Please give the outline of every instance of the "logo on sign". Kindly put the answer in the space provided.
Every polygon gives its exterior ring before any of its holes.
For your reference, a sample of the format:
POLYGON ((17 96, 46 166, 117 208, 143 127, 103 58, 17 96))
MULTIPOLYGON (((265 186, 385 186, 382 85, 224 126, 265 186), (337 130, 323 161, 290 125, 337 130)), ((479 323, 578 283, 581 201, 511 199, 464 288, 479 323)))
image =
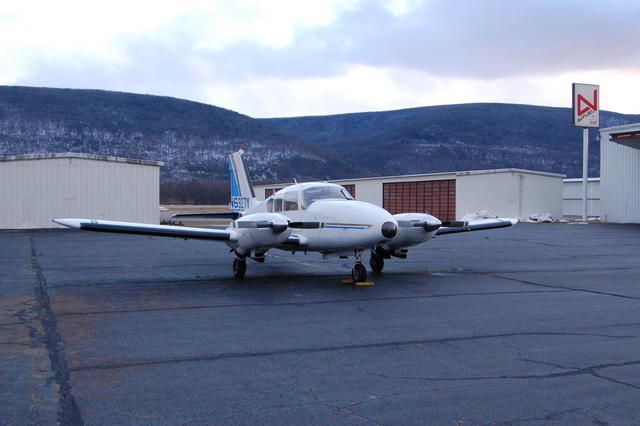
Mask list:
POLYGON ((581 116, 590 111, 595 112, 598 110, 598 91, 596 88, 593 92, 592 103, 581 95, 577 95, 578 109, 578 115, 581 116))
POLYGON ((573 86, 573 120, 575 126, 586 127, 599 127, 599 86, 595 85, 578 84, 574 83, 573 86))

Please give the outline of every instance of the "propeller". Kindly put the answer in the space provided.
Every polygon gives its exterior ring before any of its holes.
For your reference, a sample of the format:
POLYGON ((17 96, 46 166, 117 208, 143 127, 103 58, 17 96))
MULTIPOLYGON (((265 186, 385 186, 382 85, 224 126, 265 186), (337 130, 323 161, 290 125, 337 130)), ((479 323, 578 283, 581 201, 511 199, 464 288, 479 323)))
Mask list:
POLYGON ((261 229, 270 228, 274 233, 279 234, 287 230, 289 226, 284 223, 277 223, 266 221, 237 221, 238 228, 250 228, 261 229))
POLYGON ((290 228, 303 229, 316 229, 320 228, 320 222, 305 222, 299 221, 297 222, 289 222, 288 225, 290 228))
POLYGON ((411 226, 419 228, 423 228, 425 232, 429 232, 437 230, 442 226, 444 225, 444 222, 441 226, 441 224, 431 224, 425 221, 426 222, 421 222, 415 223, 411 226))
POLYGON ((442 224, 443 227, 458 228, 465 228, 469 226, 469 223, 466 221, 443 221, 442 224))

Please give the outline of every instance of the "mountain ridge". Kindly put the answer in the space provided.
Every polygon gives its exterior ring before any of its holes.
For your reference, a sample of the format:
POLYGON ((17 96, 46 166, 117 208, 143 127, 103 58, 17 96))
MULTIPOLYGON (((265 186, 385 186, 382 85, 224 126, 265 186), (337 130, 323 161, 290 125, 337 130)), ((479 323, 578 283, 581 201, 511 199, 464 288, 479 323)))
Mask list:
MULTIPOLYGON (((348 155, 356 148, 367 161, 365 170, 375 170, 377 175, 436 172, 516 167, 579 176, 581 172, 582 152, 582 132, 571 124, 571 108, 537 106, 522 104, 492 103, 468 103, 437 106, 419 107, 388 111, 339 114, 327 116, 288 117, 263 119, 265 123, 317 145, 334 151, 339 155, 348 155), (403 172, 395 173, 399 168, 403 172)), ((604 111, 600 114, 603 127, 640 121, 640 115, 629 115, 604 111)), ((599 144, 596 138, 596 132, 592 131, 590 149, 590 175, 599 175, 599 144)))
POLYGON ((347 166, 322 148, 307 143, 294 136, 286 134, 245 115, 220 107, 169 97, 97 90, 37 88, 17 86, 0 86, 0 155, 27 154, 53 152, 76 152, 111 155, 165 161, 162 174, 164 180, 203 179, 226 179, 226 158, 229 153, 241 147, 247 148, 247 164, 255 179, 282 179, 294 174, 302 178, 311 178, 325 171, 333 173, 347 166))
MULTIPOLYGON (((473 103, 407 108, 397 110, 296 117, 254 118, 225 108, 171 97, 98 90, 41 88, 18 86, 0 86, 0 155, 28 154, 54 152, 76 152, 111 155, 164 161, 161 175, 162 181, 207 180, 227 180, 226 159, 229 152, 245 147, 247 164, 254 181, 315 180, 503 168, 520 168, 566 174, 570 177, 581 176, 582 133, 571 125, 571 112, 569 108, 500 103, 473 103)), ((640 121, 640 116, 603 111, 600 118, 603 127, 640 121)), ((595 132, 591 131, 590 176, 599 175, 599 150, 595 132)))

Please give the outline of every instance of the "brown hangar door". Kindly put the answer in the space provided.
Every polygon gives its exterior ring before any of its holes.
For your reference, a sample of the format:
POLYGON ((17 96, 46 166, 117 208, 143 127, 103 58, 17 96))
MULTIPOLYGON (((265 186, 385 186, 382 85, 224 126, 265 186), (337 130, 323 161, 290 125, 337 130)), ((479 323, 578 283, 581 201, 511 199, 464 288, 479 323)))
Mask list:
POLYGON ((342 185, 349 193, 355 200, 356 198, 356 185, 354 184, 344 184, 346 185, 342 185))
POLYGON ((455 179, 449 179, 445 180, 438 180, 407 182, 383 183, 383 207, 392 214, 417 212, 418 213, 428 213, 442 220, 451 221, 456 220, 456 183, 455 179))

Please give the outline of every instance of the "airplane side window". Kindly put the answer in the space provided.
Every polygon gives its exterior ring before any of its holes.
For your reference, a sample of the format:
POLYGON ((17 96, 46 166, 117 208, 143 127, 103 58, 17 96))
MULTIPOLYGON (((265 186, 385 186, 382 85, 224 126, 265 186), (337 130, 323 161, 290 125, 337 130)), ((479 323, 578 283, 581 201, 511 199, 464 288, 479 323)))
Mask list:
POLYGON ((274 201, 273 206, 273 212, 281 212, 283 209, 283 199, 281 198, 276 198, 272 201, 274 201))
POLYGON ((267 201, 267 209, 266 207, 267 212, 273 212, 274 203, 274 199, 273 198, 269 198, 267 201))
POLYGON ((293 191, 295 192, 288 192, 284 194, 284 210, 287 211, 297 211, 298 209, 298 192, 293 191))

